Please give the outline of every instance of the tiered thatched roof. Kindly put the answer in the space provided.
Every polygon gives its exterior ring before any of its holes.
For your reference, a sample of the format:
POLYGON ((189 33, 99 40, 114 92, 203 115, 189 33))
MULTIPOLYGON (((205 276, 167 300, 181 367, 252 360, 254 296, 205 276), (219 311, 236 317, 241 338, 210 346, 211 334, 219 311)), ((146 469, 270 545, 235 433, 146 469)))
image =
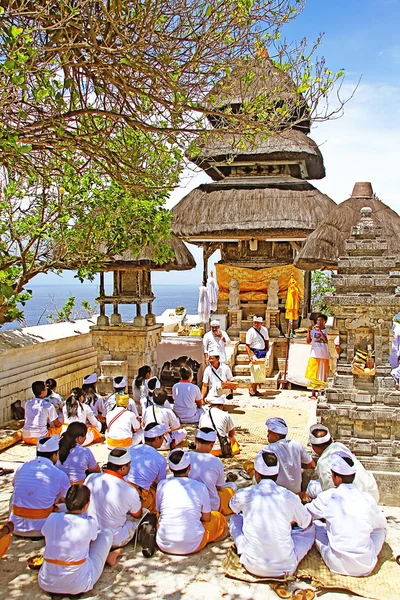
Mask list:
POLYGON ((400 266, 400 216, 394 211, 374 196, 371 183, 367 182, 355 183, 352 195, 349 199, 338 205, 330 212, 310 236, 296 259, 295 264, 298 268, 310 270, 323 268, 336 269, 339 257, 343 254, 345 241, 350 237, 352 227, 359 222, 361 208, 370 207, 373 211, 372 218, 377 221, 382 228, 382 234, 387 239, 389 252, 398 257, 398 262, 400 266))
POLYGON ((234 185, 230 182, 204 184, 192 191, 172 209, 173 219, 173 229, 176 234, 186 239, 205 238, 220 239, 228 237, 245 239, 270 236, 274 237, 289 236, 293 237, 307 235, 316 228, 329 212, 334 208, 335 204, 329 197, 323 194, 307 182, 290 178, 286 180, 272 177, 259 182, 248 182, 244 179, 234 185))

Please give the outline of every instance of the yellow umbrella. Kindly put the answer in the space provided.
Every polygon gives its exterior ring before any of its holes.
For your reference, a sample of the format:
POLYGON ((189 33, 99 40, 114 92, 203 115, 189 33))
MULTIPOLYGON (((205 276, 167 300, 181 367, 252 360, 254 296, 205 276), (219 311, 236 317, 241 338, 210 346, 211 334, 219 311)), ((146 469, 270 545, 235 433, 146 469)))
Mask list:
POLYGON ((286 311, 285 318, 294 321, 298 319, 300 290, 297 282, 293 276, 291 276, 289 283, 285 307, 286 311))

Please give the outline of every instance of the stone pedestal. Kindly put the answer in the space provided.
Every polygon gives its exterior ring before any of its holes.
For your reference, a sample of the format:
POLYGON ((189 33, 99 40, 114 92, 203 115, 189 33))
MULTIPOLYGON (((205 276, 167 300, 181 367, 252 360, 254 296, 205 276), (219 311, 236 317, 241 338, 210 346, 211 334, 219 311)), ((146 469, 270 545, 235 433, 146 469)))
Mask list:
POLYGON ((266 327, 268 330, 269 336, 270 338, 275 337, 280 337, 280 331, 276 324, 279 322, 279 310, 267 308, 265 312, 265 317, 266 327))
POLYGON ((113 377, 124 376, 128 378, 128 362, 125 360, 105 360, 100 362, 100 370, 101 374, 98 378, 97 385, 97 391, 102 394, 106 393, 110 395, 113 391, 113 377))
POLYGON ((239 336, 242 326, 242 310, 241 309, 237 310, 230 310, 228 315, 230 325, 227 331, 228 334, 231 338, 239 336))
MULTIPOLYGON (((132 379, 136 377, 139 367, 147 364, 156 372, 157 359, 156 354, 158 344, 161 339, 161 335, 163 327, 161 324, 156 324, 146 327, 139 327, 124 323, 118 327, 96 326, 91 327, 93 345, 97 352, 97 360, 98 370, 101 371, 101 363, 113 361, 127 362, 126 372, 117 374, 127 376, 128 380, 129 390, 131 387, 132 379)), ((113 376, 117 376, 116 372, 113 376)))

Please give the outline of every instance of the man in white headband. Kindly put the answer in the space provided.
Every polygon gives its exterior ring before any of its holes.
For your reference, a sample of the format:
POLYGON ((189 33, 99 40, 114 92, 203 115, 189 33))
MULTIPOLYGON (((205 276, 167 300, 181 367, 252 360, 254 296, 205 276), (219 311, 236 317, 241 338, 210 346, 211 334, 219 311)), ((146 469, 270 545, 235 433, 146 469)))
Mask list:
POLYGON ((212 320, 210 324, 211 329, 203 336, 203 351, 206 365, 208 365, 209 357, 210 353, 218 353, 221 363, 226 363, 227 361, 225 345, 232 343, 227 333, 220 329, 220 322, 217 320, 212 320))
POLYGON ((168 397, 167 390, 163 387, 155 389, 153 396, 153 403, 144 410, 142 421, 142 427, 155 422, 165 425, 168 433, 164 436, 160 450, 172 450, 185 439, 187 435, 187 431, 181 427, 180 420, 172 409, 167 399, 168 397))
POLYGON ((131 466, 129 473, 125 476, 125 480, 137 489, 143 507, 155 513, 156 509, 156 491, 158 483, 162 480, 166 478, 166 460, 158 451, 161 447, 168 429, 166 425, 162 423, 160 424, 153 421, 147 424, 144 429, 144 439, 145 443, 130 448, 131 466))
POLYGON ((221 440, 222 442, 224 437, 230 445, 230 456, 236 455, 241 451, 235 437, 235 424, 230 414, 224 410, 226 395, 224 394, 217 396, 213 396, 209 399, 210 405, 201 417, 199 423, 199 428, 209 427, 216 430, 217 436, 215 443, 210 453, 217 457, 229 455, 223 453, 221 449, 221 440))
POLYGON ((369 494, 359 491, 354 484, 357 471, 357 466, 351 454, 344 451, 336 451, 331 453, 331 476, 334 487, 320 493, 317 498, 307 505, 307 509, 315 522, 316 534, 316 545, 324 561, 330 570, 336 573, 357 577, 368 576, 374 568, 386 537, 386 519, 374 500, 369 494))
POLYGON ((331 453, 340 451, 345 452, 351 455, 355 463, 357 470, 354 484, 359 490, 370 494, 376 502, 379 502, 379 494, 376 482, 372 473, 367 471, 358 459, 352 455, 349 449, 343 444, 339 442, 334 442, 327 427, 320 424, 311 425, 309 439, 313 451, 318 457, 316 469, 318 476, 318 480, 311 480, 307 488, 307 493, 310 498, 315 498, 321 491, 329 489, 333 487, 331 472, 331 453))
POLYGON ((253 327, 249 328, 246 334, 246 350, 250 363, 251 380, 250 391, 250 395, 252 396, 261 395, 258 391, 259 385, 265 383, 266 363, 266 358, 269 348, 269 336, 267 328, 262 325, 263 317, 253 316, 253 327))
POLYGON ((96 372, 93 373, 89 375, 83 377, 83 385, 93 385, 97 383, 98 378, 96 372))
POLYGON ((36 458, 22 465, 15 474, 13 484, 14 488, 11 499, 10 508, 10 519, 14 524, 14 535, 26 537, 42 537, 41 530, 47 517, 52 513, 55 503, 62 503, 70 485, 68 476, 55 466, 58 460, 59 442, 58 437, 55 433, 52 437, 41 437, 37 442, 36 458))
POLYGON ((53 434, 61 435, 61 427, 62 423, 59 419, 55 408, 51 402, 46 398, 47 389, 44 381, 35 381, 32 385, 32 390, 34 397, 26 402, 24 407, 25 411, 25 420, 22 432, 22 439, 27 444, 36 445, 40 437, 49 436, 53 434))
POLYGON ((239 490, 230 501, 230 506, 235 514, 230 521, 230 532, 236 545, 241 562, 248 571, 256 576, 269 577, 283 577, 285 573, 292 574, 296 571, 298 564, 311 548, 314 542, 315 532, 308 512, 302 505, 299 497, 288 490, 276 484, 279 471, 279 461, 274 453, 263 450, 257 455, 254 465, 256 485, 239 490), (292 529, 292 522, 297 524, 298 528, 292 529))
POLYGON ((189 478, 191 453, 178 449, 172 451, 168 458, 168 464, 175 477, 160 482, 157 487, 156 508, 159 514, 159 526, 157 532, 157 544, 162 551, 170 554, 185 555, 200 551, 207 543, 217 541, 225 536, 228 529, 225 517, 219 512, 211 511, 209 493, 207 487, 202 483, 189 478))
POLYGON ((174 411, 177 415, 183 424, 190 423, 198 423, 201 415, 204 411, 202 394, 198 386, 193 381, 193 370, 187 365, 182 365, 179 370, 181 380, 172 387, 172 396, 174 400, 174 411))
POLYGON ((225 515, 233 514, 229 506, 229 501, 236 491, 237 487, 235 483, 231 482, 226 483, 223 464, 219 458, 210 454, 212 450, 217 437, 216 431, 211 428, 201 428, 196 432, 195 443, 196 447, 195 451, 190 454, 190 470, 189 477, 206 485, 210 496, 211 510, 218 511, 225 515))

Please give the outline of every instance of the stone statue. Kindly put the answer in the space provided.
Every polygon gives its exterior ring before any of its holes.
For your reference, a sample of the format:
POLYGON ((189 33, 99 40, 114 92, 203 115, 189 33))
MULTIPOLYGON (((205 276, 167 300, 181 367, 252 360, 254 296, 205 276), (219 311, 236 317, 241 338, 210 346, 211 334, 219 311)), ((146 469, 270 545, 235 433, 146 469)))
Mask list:
POLYGON ((239 283, 236 278, 231 278, 229 286, 229 300, 228 309, 229 311, 240 310, 240 288, 239 283))
POLYGON ((277 278, 272 277, 269 284, 268 289, 268 295, 267 310, 279 310, 279 300, 278 296, 279 288, 279 283, 277 278))

